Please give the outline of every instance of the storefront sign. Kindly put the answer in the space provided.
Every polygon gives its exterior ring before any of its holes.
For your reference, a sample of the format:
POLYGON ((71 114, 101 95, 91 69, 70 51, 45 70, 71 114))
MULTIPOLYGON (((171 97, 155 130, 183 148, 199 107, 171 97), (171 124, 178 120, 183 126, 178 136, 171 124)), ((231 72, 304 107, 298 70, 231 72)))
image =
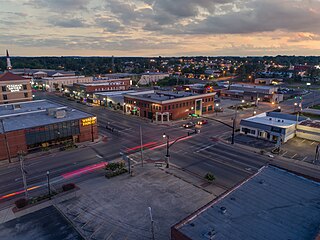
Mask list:
POLYGON ((18 91, 22 90, 22 84, 10 84, 12 85, 8 85, 6 86, 9 91, 12 92, 20 92, 18 91))
POLYGON ((83 119, 81 120, 82 124, 82 126, 86 126, 93 125, 96 123, 96 119, 98 118, 94 117, 91 117, 89 118, 83 119))

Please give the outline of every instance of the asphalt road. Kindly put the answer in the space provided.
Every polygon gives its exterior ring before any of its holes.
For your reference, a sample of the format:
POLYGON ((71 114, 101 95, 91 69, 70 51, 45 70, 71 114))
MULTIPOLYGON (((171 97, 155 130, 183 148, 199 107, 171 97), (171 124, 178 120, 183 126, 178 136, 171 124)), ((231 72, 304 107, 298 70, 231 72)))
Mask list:
MULTIPOLYGON (((143 133, 143 145, 153 146, 148 150, 143 150, 143 158, 156 161, 163 160, 166 153, 166 143, 162 133, 169 135, 171 141, 187 135, 189 130, 181 127, 182 121, 167 125, 157 125, 147 120, 132 116, 126 116, 122 112, 109 110, 102 107, 90 107, 50 94, 41 93, 40 97, 71 106, 78 109, 98 115, 99 133, 107 137, 107 142, 102 141, 86 147, 64 152, 59 152, 51 155, 25 160, 28 187, 40 187, 30 192, 31 195, 36 195, 46 190, 46 171, 49 170, 52 184, 58 186, 66 182, 81 182, 93 176, 103 176, 102 165, 106 162, 121 158, 120 152, 128 151, 136 161, 140 161, 140 153, 133 153, 139 151, 140 141, 140 125, 143 133), (113 133, 106 129, 107 125, 115 129, 113 133), (96 169, 97 164, 101 164, 96 169)), ((215 183, 223 188, 228 189, 254 173, 262 166, 271 161, 274 162, 278 161, 284 167, 290 167, 296 170, 301 170, 299 166, 292 163, 269 158, 220 141, 220 139, 231 135, 231 129, 221 123, 211 121, 200 128, 200 133, 192 135, 172 145, 170 149, 170 162, 175 165, 190 173, 202 177, 208 172, 212 172, 216 177, 215 183)), ((9 165, 0 167, 0 209, 24 193, 19 193, 23 188, 20 167, 16 162, 9 165), (12 193, 17 193, 10 197, 2 198, 12 193)), ((303 167, 306 174, 318 174, 315 170, 303 167)))

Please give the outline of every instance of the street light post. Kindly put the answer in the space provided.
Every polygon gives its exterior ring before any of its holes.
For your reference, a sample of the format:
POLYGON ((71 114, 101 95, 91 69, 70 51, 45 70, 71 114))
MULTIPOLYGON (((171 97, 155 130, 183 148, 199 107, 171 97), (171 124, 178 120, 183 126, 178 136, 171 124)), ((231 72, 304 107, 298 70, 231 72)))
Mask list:
POLYGON ((48 171, 46 172, 47 178, 47 182, 49 197, 49 199, 51 199, 51 195, 50 180, 50 171, 48 171))
MULTIPOLYGON (((235 142, 235 132, 236 124, 237 112, 239 104, 236 104, 235 112, 233 120, 232 131, 232 139, 231 144, 234 144, 235 142)), ((246 100, 242 100, 241 103, 244 103, 245 101, 246 100)))
POLYGON ((166 138, 166 168, 169 168, 169 160, 170 156, 169 151, 170 146, 169 141, 169 136, 164 133, 163 136, 163 138, 166 138))

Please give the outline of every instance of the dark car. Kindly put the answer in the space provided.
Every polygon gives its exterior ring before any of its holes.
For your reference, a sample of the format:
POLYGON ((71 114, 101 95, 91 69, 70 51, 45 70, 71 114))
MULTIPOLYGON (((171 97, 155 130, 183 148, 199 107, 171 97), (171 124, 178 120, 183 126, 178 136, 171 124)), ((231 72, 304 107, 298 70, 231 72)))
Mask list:
POLYGON ((197 125, 204 125, 208 123, 208 120, 201 120, 197 122, 197 125))
POLYGON ((187 123, 183 124, 183 127, 186 128, 191 128, 195 126, 196 125, 192 122, 187 123))

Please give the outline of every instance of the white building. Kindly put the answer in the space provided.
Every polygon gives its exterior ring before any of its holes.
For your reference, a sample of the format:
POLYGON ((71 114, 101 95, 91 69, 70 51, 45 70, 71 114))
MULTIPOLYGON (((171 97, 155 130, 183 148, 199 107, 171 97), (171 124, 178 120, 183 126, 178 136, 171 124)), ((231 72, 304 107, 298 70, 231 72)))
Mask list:
POLYGON ((144 73, 146 74, 142 74, 140 80, 139 79, 138 84, 142 85, 146 85, 151 83, 155 83, 159 81, 160 80, 164 79, 165 77, 169 77, 170 75, 166 73, 144 73))
POLYGON ((45 78, 41 79, 41 83, 43 87, 45 90, 50 92, 55 91, 58 89, 61 90, 63 86, 75 84, 73 83, 90 83, 94 80, 93 79, 92 77, 78 76, 70 76, 68 77, 57 77, 45 78))
POLYGON ((267 112, 245 119, 241 120, 240 125, 240 133, 243 134, 275 142, 282 142, 282 143, 286 142, 290 139, 295 137, 296 133, 296 126, 307 118, 303 117, 299 117, 295 115, 285 114, 277 112, 267 112))

